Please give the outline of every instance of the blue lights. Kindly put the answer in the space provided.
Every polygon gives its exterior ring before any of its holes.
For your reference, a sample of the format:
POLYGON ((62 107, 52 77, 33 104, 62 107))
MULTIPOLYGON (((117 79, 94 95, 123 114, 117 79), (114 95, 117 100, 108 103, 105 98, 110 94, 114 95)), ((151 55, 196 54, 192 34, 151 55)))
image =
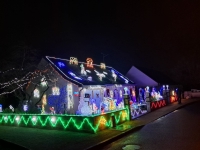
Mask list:
POLYGON ((60 67, 65 67, 65 64, 61 62, 58 62, 59 67, 62 68, 60 67))

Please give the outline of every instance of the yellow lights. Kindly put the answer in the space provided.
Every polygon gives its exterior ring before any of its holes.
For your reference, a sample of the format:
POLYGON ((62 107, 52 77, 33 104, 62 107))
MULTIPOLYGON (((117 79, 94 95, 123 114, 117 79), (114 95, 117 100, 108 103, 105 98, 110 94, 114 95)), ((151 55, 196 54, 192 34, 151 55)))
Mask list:
POLYGON ((122 116, 124 120, 127 116, 127 113, 126 112, 122 112, 122 116))
POLYGON ((106 123, 107 122, 105 118, 101 118, 100 123, 100 124, 105 125, 106 123))
POLYGON ((70 59, 69 64, 73 64, 78 65, 78 59, 74 57, 70 57, 70 59))
POLYGON ((102 69, 106 69, 106 67, 105 63, 100 63, 100 68, 102 69))
POLYGON ((92 58, 88 58, 86 59, 87 67, 93 68, 93 62, 92 58))
POLYGON ((176 95, 175 94, 174 89, 172 92, 172 96, 176 95))

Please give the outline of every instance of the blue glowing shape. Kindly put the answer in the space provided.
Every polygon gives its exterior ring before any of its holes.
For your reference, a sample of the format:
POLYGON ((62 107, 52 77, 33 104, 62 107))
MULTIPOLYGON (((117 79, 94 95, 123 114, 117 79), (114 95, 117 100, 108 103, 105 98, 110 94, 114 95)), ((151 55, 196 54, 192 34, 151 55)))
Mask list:
POLYGON ((65 66, 64 63, 60 62, 58 62, 58 64, 60 68, 65 66))
POLYGON ((67 72, 71 75, 71 76, 76 77, 76 75, 70 71, 67 72))
POLYGON ((75 76, 74 78, 78 79, 79 80, 83 80, 79 77, 75 76))

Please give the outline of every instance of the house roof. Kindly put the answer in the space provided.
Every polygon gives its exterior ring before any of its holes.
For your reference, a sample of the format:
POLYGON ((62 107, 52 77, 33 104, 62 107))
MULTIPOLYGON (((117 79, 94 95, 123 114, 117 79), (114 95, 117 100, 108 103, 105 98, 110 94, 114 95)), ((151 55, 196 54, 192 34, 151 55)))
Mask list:
POLYGON ((121 84, 134 84, 134 82, 133 82, 113 68, 107 65, 105 69, 101 68, 101 66, 96 64, 93 64, 93 67, 88 67, 87 63, 85 62, 78 62, 78 64, 70 64, 70 60, 66 59, 51 57, 50 56, 46 56, 46 58, 54 67, 59 72, 65 77, 69 80, 79 85, 102 85, 121 84), (116 74, 116 82, 113 76, 113 74, 116 74), (102 79, 101 81, 100 77, 101 75, 102 79), (83 69, 81 73, 81 68, 83 69))
POLYGON ((144 86, 147 85, 152 86, 156 86, 160 84, 167 84, 171 85, 175 85, 179 84, 177 83, 161 72, 156 70, 151 69, 142 67, 138 67, 132 66, 130 70, 128 72, 126 76, 130 79, 135 81, 136 83, 136 84, 144 86))

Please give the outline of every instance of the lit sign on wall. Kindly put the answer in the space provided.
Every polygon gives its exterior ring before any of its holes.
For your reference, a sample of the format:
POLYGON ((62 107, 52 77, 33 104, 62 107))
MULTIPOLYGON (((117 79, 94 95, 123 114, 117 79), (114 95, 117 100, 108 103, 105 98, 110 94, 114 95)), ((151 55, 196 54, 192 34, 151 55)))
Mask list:
POLYGON ((70 59, 69 64, 73 64, 78 65, 78 59, 74 57, 70 57, 70 59))

